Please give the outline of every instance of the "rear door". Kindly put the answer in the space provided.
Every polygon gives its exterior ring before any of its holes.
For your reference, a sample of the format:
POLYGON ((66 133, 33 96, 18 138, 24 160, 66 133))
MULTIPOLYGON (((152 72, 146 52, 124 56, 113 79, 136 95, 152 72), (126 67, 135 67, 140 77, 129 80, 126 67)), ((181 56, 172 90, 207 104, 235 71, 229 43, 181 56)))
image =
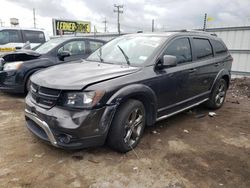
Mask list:
POLYGON ((45 42, 46 42, 45 36, 44 32, 40 31, 30 30, 22 30, 23 39, 24 43, 29 42, 31 47, 31 49, 45 42))
POLYGON ((193 52, 194 60, 192 64, 192 69, 189 70, 189 97, 195 100, 201 101, 199 100, 206 98, 207 98, 209 94, 209 90, 218 71, 217 69, 218 63, 214 57, 213 49, 210 41, 208 38, 198 37, 192 37, 191 43, 193 52))

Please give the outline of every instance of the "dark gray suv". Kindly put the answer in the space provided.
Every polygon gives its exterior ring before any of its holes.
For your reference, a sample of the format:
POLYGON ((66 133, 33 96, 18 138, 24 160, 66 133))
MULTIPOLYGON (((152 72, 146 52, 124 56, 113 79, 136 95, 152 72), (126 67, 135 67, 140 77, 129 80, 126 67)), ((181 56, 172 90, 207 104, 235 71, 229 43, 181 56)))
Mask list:
POLYGON ((223 105, 230 80, 230 73, 232 62, 232 58, 225 45, 218 37, 202 32, 189 32, 174 32, 125 35, 110 41, 81 62, 56 66, 40 72, 31 77, 31 89, 26 99, 25 115, 28 129, 42 139, 57 147, 66 148, 81 148, 100 145, 106 143, 112 148, 121 152, 127 152, 138 145, 145 126, 153 126, 156 122, 205 102, 209 108, 217 109, 223 105))

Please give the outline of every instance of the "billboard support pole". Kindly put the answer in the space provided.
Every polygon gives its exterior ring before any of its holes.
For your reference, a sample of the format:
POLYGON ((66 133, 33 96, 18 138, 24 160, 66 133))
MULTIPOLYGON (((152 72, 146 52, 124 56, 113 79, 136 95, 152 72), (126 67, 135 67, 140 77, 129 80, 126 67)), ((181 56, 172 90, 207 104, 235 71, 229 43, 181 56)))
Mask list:
POLYGON ((207 13, 205 13, 204 18, 204 22, 203 31, 206 31, 206 27, 207 19, 207 13))

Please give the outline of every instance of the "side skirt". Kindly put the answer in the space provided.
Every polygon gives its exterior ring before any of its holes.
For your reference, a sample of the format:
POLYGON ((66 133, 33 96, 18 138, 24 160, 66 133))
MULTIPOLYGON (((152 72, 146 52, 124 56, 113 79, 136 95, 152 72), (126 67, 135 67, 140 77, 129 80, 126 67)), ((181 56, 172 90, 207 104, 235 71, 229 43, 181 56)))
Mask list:
POLYGON ((203 103, 209 99, 210 98, 207 98, 199 102, 184 108, 179 110, 163 116, 157 118, 156 120, 157 122, 167 118, 174 115, 189 109, 195 106, 197 106, 203 103))

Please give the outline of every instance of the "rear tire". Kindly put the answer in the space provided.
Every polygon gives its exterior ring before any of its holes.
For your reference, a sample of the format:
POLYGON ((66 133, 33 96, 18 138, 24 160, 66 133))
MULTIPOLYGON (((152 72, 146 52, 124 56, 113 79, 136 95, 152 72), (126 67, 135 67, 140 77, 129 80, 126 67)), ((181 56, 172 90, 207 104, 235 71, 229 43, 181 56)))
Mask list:
POLYGON ((208 108, 214 109, 218 109, 218 108, 222 107, 223 104, 225 100, 227 89, 227 83, 224 79, 220 79, 216 84, 212 91, 212 92, 209 99, 206 104, 208 108))
POLYGON ((142 136, 145 126, 145 115, 146 115, 144 106, 140 101, 131 99, 121 105, 118 109, 111 124, 109 134, 107 139, 107 143, 109 147, 117 151, 124 153, 129 151, 136 147, 140 140, 142 136))

